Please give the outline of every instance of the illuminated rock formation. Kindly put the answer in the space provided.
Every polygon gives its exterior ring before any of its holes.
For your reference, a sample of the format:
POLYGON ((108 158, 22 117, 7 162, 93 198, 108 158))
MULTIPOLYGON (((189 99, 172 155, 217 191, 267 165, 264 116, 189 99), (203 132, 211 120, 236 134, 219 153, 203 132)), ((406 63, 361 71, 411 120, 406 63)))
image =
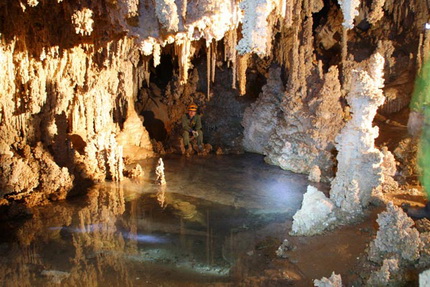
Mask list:
POLYGON ((377 108, 384 102, 384 97, 381 89, 383 86, 383 72, 384 59, 378 54, 374 54, 366 66, 364 62, 362 66, 353 70, 352 75, 351 89, 347 97, 348 102, 351 107, 352 116, 336 139, 337 142, 336 147, 339 152, 337 156, 338 164, 336 176, 331 185, 331 190, 330 197, 342 210, 351 214, 360 214, 363 208, 368 205, 373 189, 379 186, 382 180, 382 163, 383 155, 379 150, 375 148, 374 140, 378 135, 378 128, 372 126, 372 121, 376 114, 377 108))
POLYGON ((271 69, 269 72, 269 76, 267 80, 267 84, 262 88, 262 92, 256 102, 246 109, 243 117, 242 124, 244 127, 244 134, 243 145, 246 151, 258 153, 262 154, 266 154, 266 148, 269 143, 269 139, 277 125, 280 111, 279 106, 284 93, 282 82, 280 77, 281 69, 271 69))
POLYGON ((277 165, 285 169, 301 173, 309 173, 315 165, 319 167, 322 172, 324 177, 329 177, 333 176, 333 172, 334 160, 332 154, 334 147, 334 139, 343 125, 343 111, 340 101, 341 92, 337 69, 333 66, 326 75, 314 85, 315 93, 321 95, 310 99, 301 97, 299 93, 293 94, 286 92, 283 97, 283 101, 281 105, 281 111, 278 111, 279 116, 273 111, 272 117, 278 117, 275 127, 266 146, 266 151, 267 157, 264 159, 269 163, 277 165))
POLYGON ((371 242, 369 252, 369 259, 375 262, 381 263, 383 259, 390 258, 398 259, 400 261, 412 262, 416 260, 420 257, 420 250, 423 246, 419 232, 413 227, 414 223, 412 219, 407 216, 399 207, 397 207, 390 202, 387 206, 387 210, 379 215, 377 220, 379 227, 375 240, 371 242))
POLYGON ((307 191, 304 196, 301 209, 293 216, 292 235, 312 235, 319 234, 334 223, 336 219, 334 213, 335 205, 319 190, 312 186, 308 186, 307 191))

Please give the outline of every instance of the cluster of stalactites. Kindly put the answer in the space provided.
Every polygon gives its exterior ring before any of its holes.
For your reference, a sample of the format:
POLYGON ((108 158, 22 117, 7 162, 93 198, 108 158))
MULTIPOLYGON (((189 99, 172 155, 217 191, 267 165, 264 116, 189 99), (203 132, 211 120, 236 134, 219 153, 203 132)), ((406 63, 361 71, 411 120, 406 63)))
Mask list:
MULTIPOLYGON (((237 89, 242 96, 246 93, 246 73, 249 57, 254 53, 262 58, 270 54, 272 50, 273 32, 277 23, 290 28, 294 22, 294 13, 298 8, 301 12, 302 6, 310 13, 321 9, 323 5, 322 0, 259 0, 229 1, 209 1, 205 4, 210 6, 203 17, 192 20, 190 15, 195 12, 189 6, 187 11, 188 1, 157 0, 155 10, 156 18, 162 28, 159 33, 166 36, 154 37, 150 36, 141 38, 138 34, 138 43, 140 51, 146 56, 153 56, 154 67, 160 63, 160 49, 168 44, 174 44, 175 50, 179 65, 179 80, 182 85, 188 82, 188 72, 191 68, 191 59, 197 50, 194 46, 201 45, 197 42, 204 38, 206 43, 207 61, 207 94, 210 98, 210 88, 215 79, 216 66, 224 62, 232 69, 233 77, 232 88, 237 89), (222 56, 217 48, 220 40, 224 42, 224 55, 222 56), (238 28, 241 23, 241 33, 238 32, 238 28)), ((149 71, 146 79, 149 81, 149 71)))

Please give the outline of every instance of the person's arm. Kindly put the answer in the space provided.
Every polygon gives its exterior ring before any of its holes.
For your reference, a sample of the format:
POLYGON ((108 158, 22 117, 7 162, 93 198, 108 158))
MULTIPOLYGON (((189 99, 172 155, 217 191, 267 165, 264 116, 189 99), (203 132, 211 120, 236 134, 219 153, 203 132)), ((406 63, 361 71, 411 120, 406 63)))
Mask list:
POLYGON ((182 127, 184 131, 186 131, 191 132, 192 130, 190 126, 189 125, 189 121, 186 115, 183 115, 182 118, 182 127))

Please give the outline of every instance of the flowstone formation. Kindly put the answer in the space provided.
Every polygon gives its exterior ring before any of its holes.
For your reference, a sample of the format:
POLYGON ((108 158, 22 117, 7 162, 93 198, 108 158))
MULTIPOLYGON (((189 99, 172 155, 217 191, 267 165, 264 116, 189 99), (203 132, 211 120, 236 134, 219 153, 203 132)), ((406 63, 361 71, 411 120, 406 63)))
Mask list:
POLYGON ((266 148, 269 142, 270 137, 277 125, 280 111, 279 107, 283 94, 283 84, 281 80, 281 69, 279 68, 269 70, 269 76, 266 85, 262 88, 262 92, 257 100, 249 107, 245 111, 242 122, 244 129, 244 134, 243 145, 245 150, 251 152, 266 154, 266 148))

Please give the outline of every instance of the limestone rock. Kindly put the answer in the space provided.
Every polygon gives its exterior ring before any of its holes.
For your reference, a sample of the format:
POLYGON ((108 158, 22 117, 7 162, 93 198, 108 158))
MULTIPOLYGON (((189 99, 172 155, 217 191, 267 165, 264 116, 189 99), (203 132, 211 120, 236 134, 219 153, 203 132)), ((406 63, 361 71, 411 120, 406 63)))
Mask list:
POLYGON ((280 76, 281 72, 281 68, 271 68, 269 71, 269 77, 265 86, 263 87, 262 92, 256 102, 246 109, 243 118, 242 123, 244 130, 243 146, 246 151, 264 154, 274 128, 276 127, 280 111, 279 106, 283 93, 283 86, 280 76))
POLYGON ((335 207, 333 203, 319 190, 312 186, 308 186, 307 191, 304 196, 301 209, 293 216, 293 222, 291 234, 296 235, 313 235, 321 233, 335 221, 334 211, 335 207))
POLYGON ((314 280, 314 286, 319 287, 342 287, 342 282, 341 275, 335 274, 334 271, 330 277, 330 278, 323 277, 321 280, 314 280))
POLYGON ((334 139, 343 126, 343 111, 340 102, 341 94, 337 68, 331 67, 328 73, 324 74, 324 79, 318 83, 321 85, 315 85, 315 90, 312 96, 306 101, 296 95, 292 95, 286 92, 284 96, 276 126, 273 131, 266 148, 266 156, 265 161, 271 164, 277 165, 284 169, 300 173, 309 173, 313 166, 317 165, 323 173, 322 176, 326 178, 333 176, 334 160, 332 153, 334 146, 334 139))

